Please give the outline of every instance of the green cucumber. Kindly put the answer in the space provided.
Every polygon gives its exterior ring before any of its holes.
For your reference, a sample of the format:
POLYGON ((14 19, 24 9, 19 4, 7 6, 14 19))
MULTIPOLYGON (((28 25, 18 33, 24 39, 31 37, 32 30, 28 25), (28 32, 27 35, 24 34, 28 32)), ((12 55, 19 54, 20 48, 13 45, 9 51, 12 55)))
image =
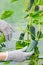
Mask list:
POLYGON ((31 51, 37 46, 38 42, 39 41, 34 40, 33 41, 29 46, 26 51, 26 52, 30 52, 31 51))
POLYGON ((30 26, 30 31, 32 40, 35 40, 35 27, 34 26, 30 26))
POLYGON ((30 10, 34 2, 34 0, 30 0, 30 6, 29 8, 30 10))
POLYGON ((21 33, 19 39, 19 40, 23 40, 25 33, 21 33))
POLYGON ((35 7, 35 11, 38 11, 39 10, 39 6, 37 4, 35 7))
POLYGON ((1 31, 0 33, 0 43, 1 45, 4 41, 5 43, 5 37, 3 33, 1 31))
POLYGON ((30 0, 30 4, 28 6, 26 10, 27 12, 32 8, 34 1, 35 0, 30 0))

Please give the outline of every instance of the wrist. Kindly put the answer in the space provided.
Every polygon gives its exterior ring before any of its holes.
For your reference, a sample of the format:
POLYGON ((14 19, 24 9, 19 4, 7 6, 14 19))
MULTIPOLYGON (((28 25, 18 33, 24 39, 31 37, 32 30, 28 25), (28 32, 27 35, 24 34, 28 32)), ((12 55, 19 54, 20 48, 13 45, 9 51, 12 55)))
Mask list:
POLYGON ((5 62, 7 60, 8 56, 8 52, 5 52, 6 56, 4 60, 5 62))
POLYGON ((7 59, 8 56, 8 53, 6 52, 0 52, 0 62, 1 60, 4 61, 7 59))

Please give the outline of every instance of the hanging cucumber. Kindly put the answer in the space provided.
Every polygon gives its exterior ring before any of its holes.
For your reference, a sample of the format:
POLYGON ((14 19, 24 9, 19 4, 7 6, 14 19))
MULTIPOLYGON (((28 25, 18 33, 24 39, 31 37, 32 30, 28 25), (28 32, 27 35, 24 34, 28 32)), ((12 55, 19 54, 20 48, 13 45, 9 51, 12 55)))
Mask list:
POLYGON ((29 46, 26 51, 26 52, 30 52, 31 51, 37 46, 38 42, 39 41, 34 40, 33 41, 29 46))
POLYGON ((21 33, 19 39, 19 40, 23 40, 25 33, 21 33))
POLYGON ((31 25, 30 28, 30 30, 32 42, 27 49, 26 52, 28 52, 32 51, 35 47, 36 45, 37 47, 38 41, 35 40, 35 27, 31 25))
POLYGON ((34 0, 30 0, 30 5, 27 6, 29 7, 25 10, 28 11, 31 9, 34 2, 34 0))
POLYGON ((34 2, 34 0, 30 0, 30 8, 29 6, 30 10, 34 2))
POLYGON ((30 28, 30 32, 32 40, 35 40, 35 27, 31 25, 30 28))

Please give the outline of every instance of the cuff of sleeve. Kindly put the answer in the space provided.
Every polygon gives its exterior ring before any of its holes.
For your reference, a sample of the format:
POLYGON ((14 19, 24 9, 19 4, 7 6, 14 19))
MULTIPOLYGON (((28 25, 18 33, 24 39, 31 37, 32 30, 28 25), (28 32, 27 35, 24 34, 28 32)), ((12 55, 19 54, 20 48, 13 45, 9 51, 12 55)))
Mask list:
POLYGON ((3 60, 6 61, 8 57, 8 52, 6 52, 6 58, 3 60))

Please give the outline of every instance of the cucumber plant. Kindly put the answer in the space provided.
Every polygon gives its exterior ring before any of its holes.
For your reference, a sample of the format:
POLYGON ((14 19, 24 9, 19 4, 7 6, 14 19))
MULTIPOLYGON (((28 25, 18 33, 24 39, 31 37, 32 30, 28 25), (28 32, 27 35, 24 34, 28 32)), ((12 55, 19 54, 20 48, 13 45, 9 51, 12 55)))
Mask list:
MULTIPOLYGON (((25 42, 26 43, 26 45, 24 43, 21 44, 21 42, 20 43, 18 42, 18 45, 20 45, 20 47, 24 44, 24 46, 28 45, 28 48, 27 49, 26 52, 30 52, 30 51, 34 50, 34 54, 29 58, 30 59, 29 65, 39 65, 39 63, 38 64, 39 50, 37 45, 38 45, 38 42, 41 38, 43 38, 43 34, 42 34, 41 28, 42 28, 42 25, 43 25, 42 17, 43 18, 43 10, 40 10, 39 4, 40 5, 40 2, 41 0, 30 0, 30 4, 28 6, 26 10, 26 12, 28 12, 28 14, 24 18, 28 18, 29 21, 28 22, 27 24, 26 32, 28 35, 27 35, 27 41, 28 43, 25 42), (35 26, 40 26, 38 27, 38 31, 35 29, 35 26), (35 30, 38 32, 36 33, 35 30), (29 36, 29 35, 31 35, 29 36), (32 42, 31 42, 32 41, 32 42), (21 45, 20 45, 21 44, 21 45)), ((23 37, 21 41, 23 41, 23 40, 26 41, 26 40, 24 40, 24 38, 23 37)), ((25 38, 25 35, 24 35, 25 38)), ((20 40, 20 39, 19 39, 20 40)))

